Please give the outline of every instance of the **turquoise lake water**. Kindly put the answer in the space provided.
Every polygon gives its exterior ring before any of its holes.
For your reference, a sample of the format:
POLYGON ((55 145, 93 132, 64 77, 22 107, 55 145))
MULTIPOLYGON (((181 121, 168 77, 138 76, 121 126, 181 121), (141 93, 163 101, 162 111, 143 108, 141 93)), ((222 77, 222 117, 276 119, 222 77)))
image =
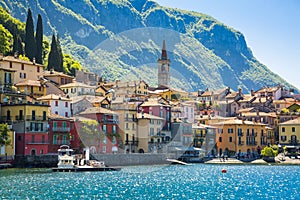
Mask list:
POLYGON ((108 199, 225 199, 300 199, 300 166, 238 165, 218 165, 197 164, 190 166, 181 166, 177 165, 163 166, 145 166, 123 167, 121 171, 113 172, 89 172, 67 173, 51 172, 51 169, 16 169, 0 170, 0 198, 3 199, 108 199), (227 173, 222 173, 222 168, 226 168, 227 173))

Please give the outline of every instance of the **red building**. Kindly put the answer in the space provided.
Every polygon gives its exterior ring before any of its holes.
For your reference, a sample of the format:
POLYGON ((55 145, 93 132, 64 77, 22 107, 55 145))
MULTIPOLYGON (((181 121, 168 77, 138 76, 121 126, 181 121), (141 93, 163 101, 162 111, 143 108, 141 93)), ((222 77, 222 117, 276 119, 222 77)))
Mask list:
POLYGON ((100 107, 92 107, 87 109, 79 114, 82 118, 78 117, 74 119, 74 123, 77 131, 73 133, 75 137, 79 137, 81 141, 84 146, 89 146, 91 153, 118 153, 118 140, 120 137, 119 132, 118 119, 118 115, 114 112, 110 110, 100 107), (90 121, 86 120, 90 118, 90 121))
POLYGON ((163 141, 161 142, 170 141, 171 137, 171 107, 168 102, 163 98, 151 98, 139 105, 139 112, 141 113, 145 113, 159 117, 164 119, 164 124, 161 131, 158 133, 162 138, 163 141))
POLYGON ((49 117, 49 139, 48 152, 51 153, 57 153, 57 152, 61 145, 70 145, 71 133, 70 135, 71 125, 71 119, 69 118, 60 116, 55 114, 51 114, 49 117))

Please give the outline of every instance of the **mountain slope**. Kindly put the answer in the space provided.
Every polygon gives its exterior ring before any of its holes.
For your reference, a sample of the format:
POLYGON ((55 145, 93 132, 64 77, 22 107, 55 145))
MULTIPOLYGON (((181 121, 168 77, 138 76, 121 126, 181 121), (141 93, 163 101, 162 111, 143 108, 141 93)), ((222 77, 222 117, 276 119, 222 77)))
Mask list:
POLYGON ((135 79, 141 77, 154 86, 157 84, 157 60, 160 55, 162 40, 166 39, 168 54, 171 60, 171 84, 175 87, 191 90, 208 88, 215 89, 228 86, 236 90, 240 87, 246 91, 258 89, 264 86, 273 86, 277 84, 283 84, 291 88, 293 87, 280 77, 272 72, 255 58, 247 45, 243 34, 219 22, 210 16, 198 13, 163 7, 150 0, 29 0, 3 0, 0 4, 14 16, 22 21, 26 21, 27 8, 30 7, 34 15, 41 13, 44 23, 45 34, 50 35, 54 32, 59 33, 64 47, 64 51, 72 54, 80 60, 85 67, 97 72, 109 80, 122 79, 135 79))

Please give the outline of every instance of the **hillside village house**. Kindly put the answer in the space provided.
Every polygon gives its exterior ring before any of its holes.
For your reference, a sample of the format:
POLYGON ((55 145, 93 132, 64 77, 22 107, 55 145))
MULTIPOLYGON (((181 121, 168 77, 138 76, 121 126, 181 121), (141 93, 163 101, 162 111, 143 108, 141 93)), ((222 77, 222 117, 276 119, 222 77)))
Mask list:
POLYGON ((84 111, 88 108, 93 107, 93 103, 89 100, 88 96, 76 96, 70 99, 72 100, 71 104, 71 110, 72 116, 79 114, 79 113, 84 111))
POLYGON ((0 55, 0 68, 5 69, 15 70, 14 77, 14 83, 18 83, 25 80, 38 80, 41 76, 45 66, 35 63, 35 61, 32 62, 19 59, 17 55, 13 56, 9 56, 3 57, 3 55, 0 55))
POLYGON ((44 102, 50 106, 49 108, 50 108, 51 113, 57 115, 67 117, 71 117, 71 101, 73 101, 69 98, 68 98, 53 94, 48 95, 44 96, 36 99, 39 101, 44 102))
POLYGON ((34 98, 37 98, 46 95, 46 85, 44 85, 42 81, 36 80, 26 80, 19 82, 15 84, 15 86, 20 93, 23 93, 30 96, 34 98))
POLYGON ((112 95, 113 93, 113 98, 121 97, 122 98, 127 98, 131 97, 131 95, 139 96, 143 96, 148 95, 148 84, 145 83, 145 81, 141 80, 141 79, 137 81, 132 81, 124 82, 116 81, 115 85, 111 88, 113 89, 112 95))
POLYGON ((86 84, 74 81, 74 82, 68 84, 62 85, 59 88, 63 90, 65 92, 66 96, 71 98, 76 96, 87 95, 91 95, 95 96, 95 91, 96 87, 94 86, 86 85, 86 84))
POLYGON ((72 76, 67 75, 61 72, 56 72, 55 70, 51 70, 49 71, 45 71, 42 73, 42 77, 45 79, 50 81, 56 85, 59 86, 67 84, 72 83, 74 79, 74 77, 72 76))

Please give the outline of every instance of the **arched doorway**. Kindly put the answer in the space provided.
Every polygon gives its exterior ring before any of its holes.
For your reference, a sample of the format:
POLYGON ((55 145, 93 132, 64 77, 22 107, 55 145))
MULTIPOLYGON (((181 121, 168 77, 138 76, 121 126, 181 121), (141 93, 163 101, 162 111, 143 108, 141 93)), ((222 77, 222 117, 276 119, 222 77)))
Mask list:
POLYGON ((36 154, 36 149, 31 149, 31 153, 30 154, 31 156, 35 156, 36 154))
POLYGON ((138 152, 140 153, 144 153, 144 150, 143 149, 139 149, 138 152))

